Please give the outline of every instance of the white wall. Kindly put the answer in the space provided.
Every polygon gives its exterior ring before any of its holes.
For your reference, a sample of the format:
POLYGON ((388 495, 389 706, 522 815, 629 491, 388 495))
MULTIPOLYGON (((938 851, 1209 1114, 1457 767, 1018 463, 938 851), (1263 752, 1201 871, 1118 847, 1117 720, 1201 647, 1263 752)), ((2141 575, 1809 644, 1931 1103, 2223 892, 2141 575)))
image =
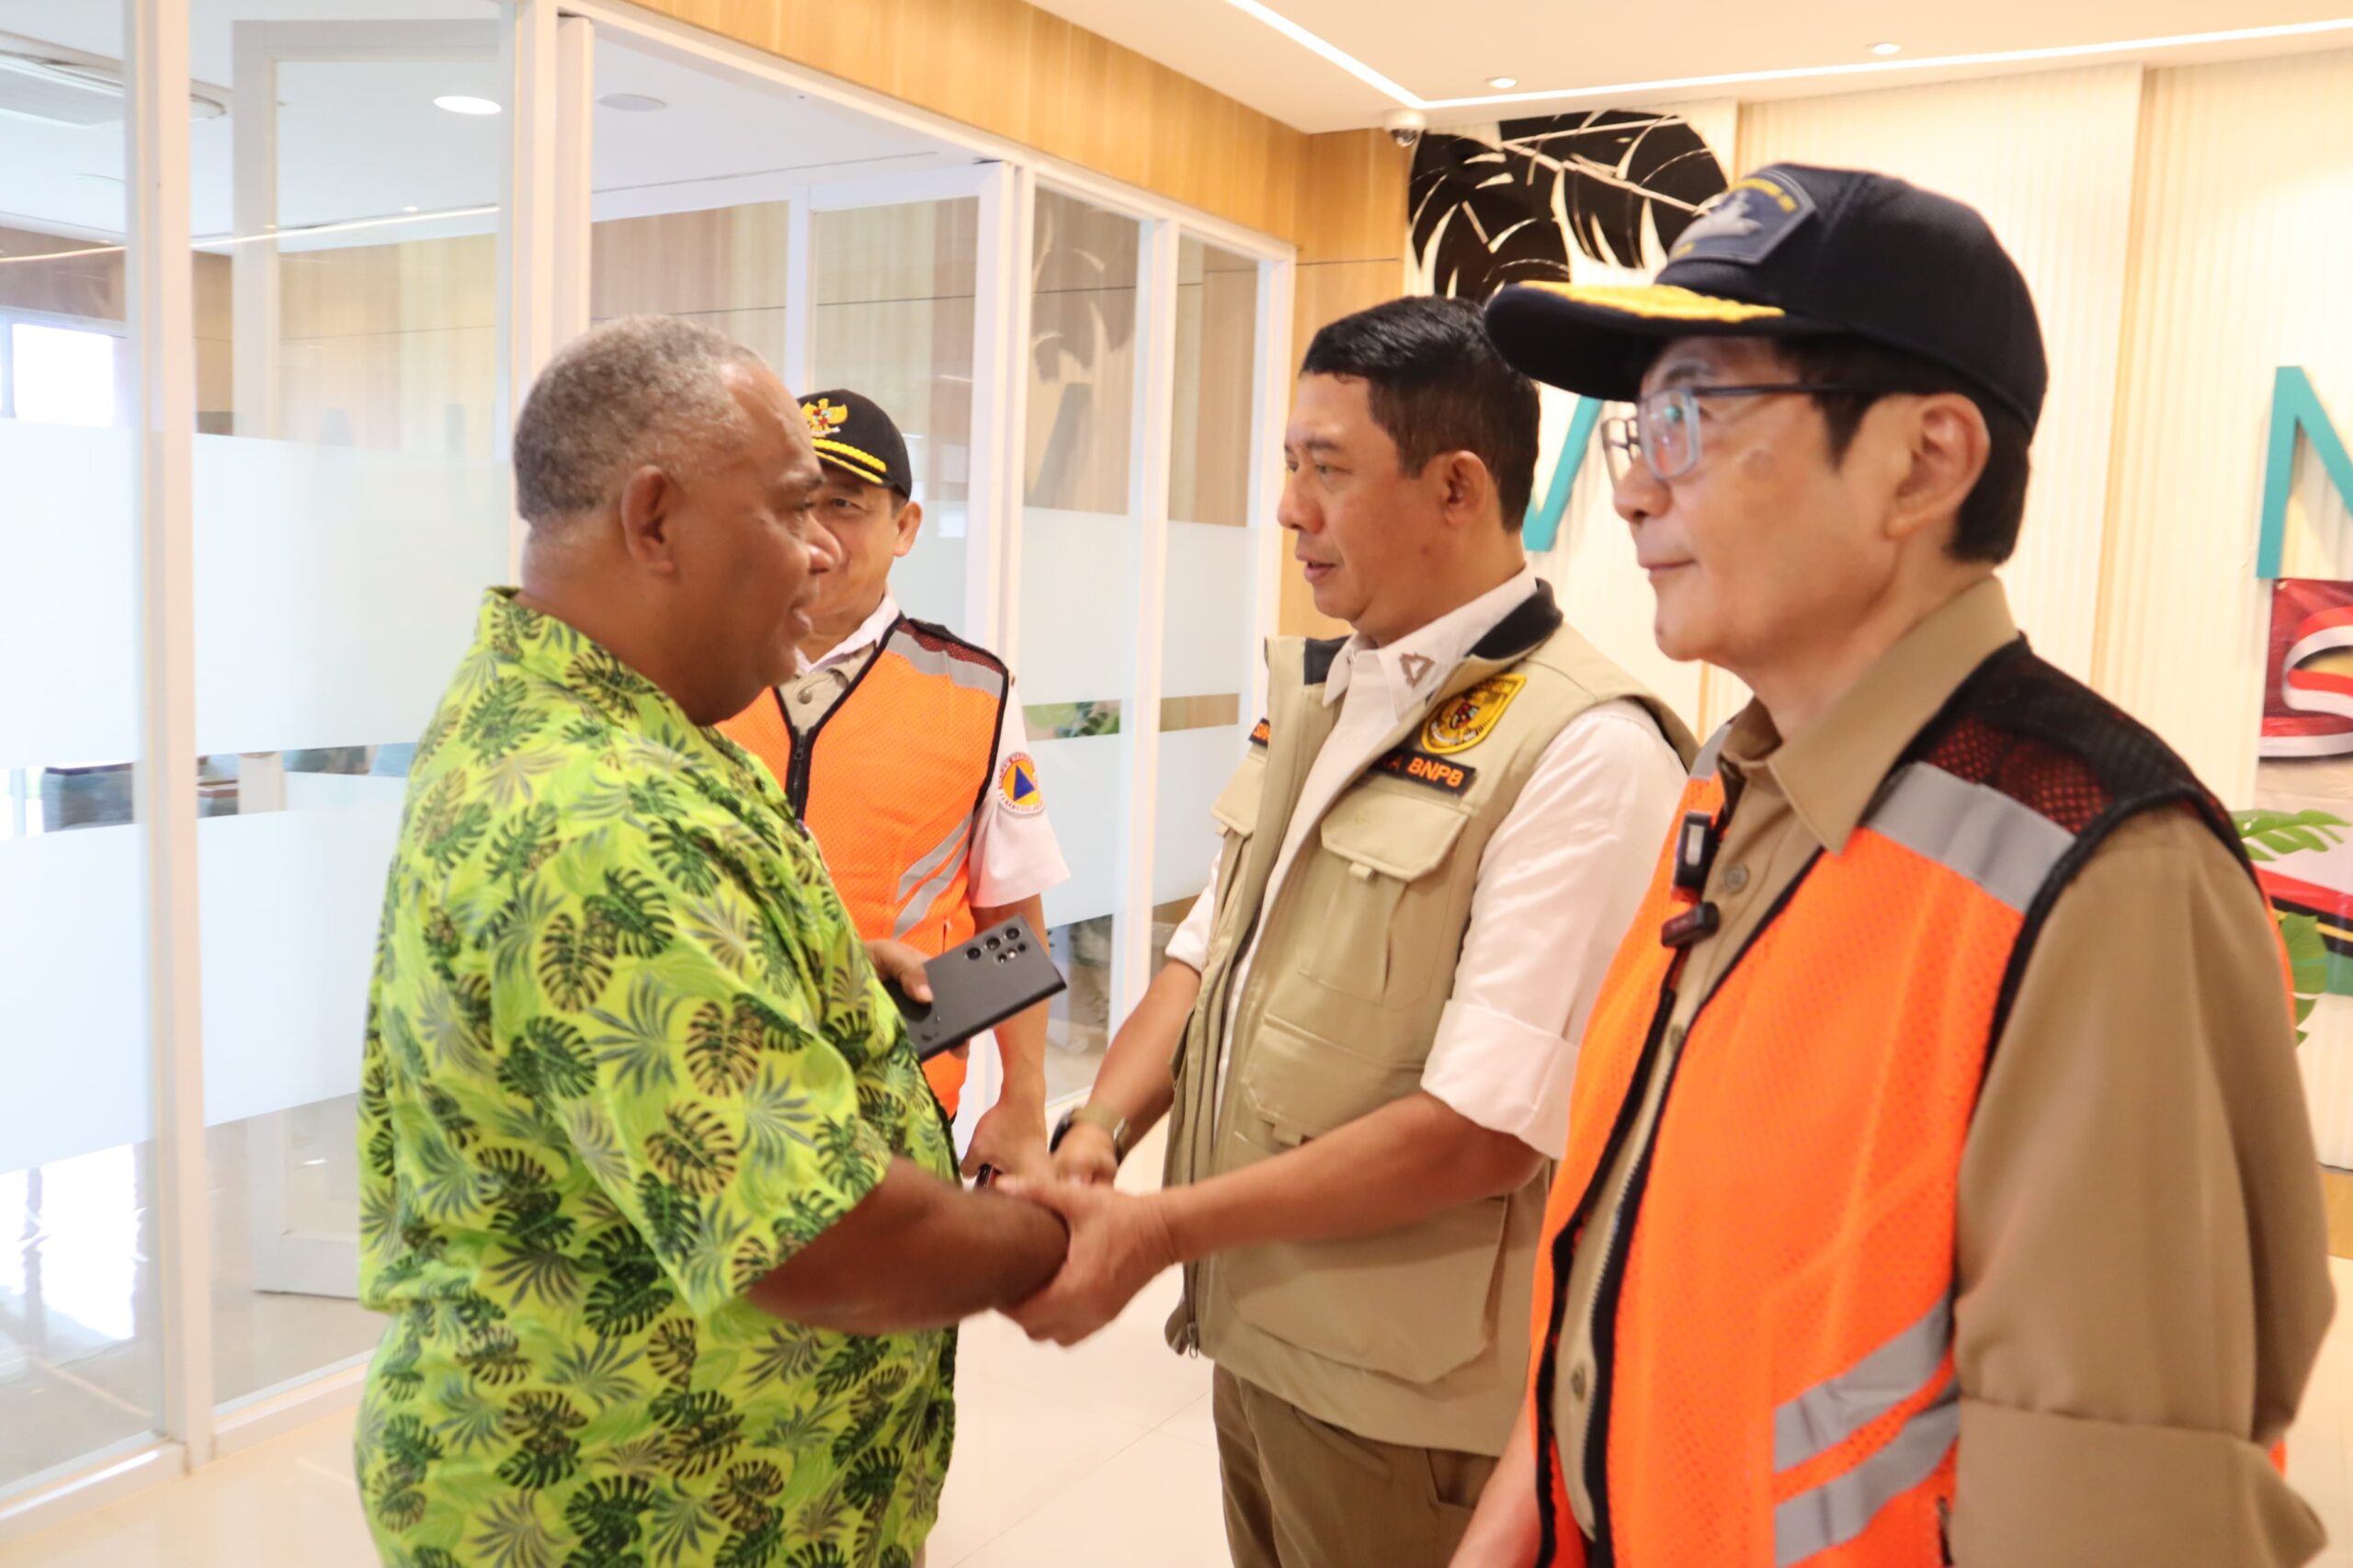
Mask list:
MULTIPOLYGON (((2135 228, 2133 276, 2108 518, 2109 559, 2099 609, 2096 684, 2168 738, 2228 804, 2252 801, 2269 597, 2253 574, 2273 371, 2287 364, 2305 366, 2340 431, 2353 430, 2353 313, 2346 306, 2353 270, 2353 51, 2328 53, 2154 72, 2149 74, 2135 228)), ((2325 998, 2302 1057, 2324 1160, 2353 1166, 2353 998, 2325 998)), ((2282 566, 2291 575, 2353 577, 2353 523, 2313 462, 2304 461, 2282 566)))
MULTIPOLYGON (((2353 428, 2353 315, 2345 303, 2353 272, 2353 51, 2162 70, 2113 66, 1743 106, 1740 167, 1786 160, 1876 167, 1972 202, 1984 211, 2034 288, 2052 366, 2052 385, 2034 453, 2036 471, 2018 553, 2004 574, 2019 621, 2044 656, 2087 679, 2165 735, 2229 805, 2252 802, 2268 598, 2253 570, 2272 377, 2279 365, 2306 366, 2341 428, 2353 428)), ((2353 999, 2325 999, 2302 1058, 2324 1159, 2353 1166, 2353 999)), ((2353 525, 2313 462, 2302 462, 2285 562, 2290 574, 2353 577, 2353 525)), ((1708 680, 1707 722, 1723 719, 1745 694, 1718 673, 1708 680)))

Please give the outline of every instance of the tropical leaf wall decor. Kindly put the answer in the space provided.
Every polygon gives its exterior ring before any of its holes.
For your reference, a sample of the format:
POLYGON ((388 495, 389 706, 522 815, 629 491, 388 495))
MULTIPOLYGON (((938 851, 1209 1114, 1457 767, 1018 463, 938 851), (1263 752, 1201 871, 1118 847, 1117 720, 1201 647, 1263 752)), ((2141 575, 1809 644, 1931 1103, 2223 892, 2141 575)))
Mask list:
POLYGON ((1697 130, 1678 116, 1651 111, 1605 109, 1502 122, 1496 142, 1458 133, 1427 132, 1418 144, 1408 194, 1410 244, 1421 282, 1433 293, 1483 300, 1506 283, 1568 279, 1573 252, 1617 268, 1644 268, 1656 265, 1704 203, 1728 187, 1725 171, 1697 130))

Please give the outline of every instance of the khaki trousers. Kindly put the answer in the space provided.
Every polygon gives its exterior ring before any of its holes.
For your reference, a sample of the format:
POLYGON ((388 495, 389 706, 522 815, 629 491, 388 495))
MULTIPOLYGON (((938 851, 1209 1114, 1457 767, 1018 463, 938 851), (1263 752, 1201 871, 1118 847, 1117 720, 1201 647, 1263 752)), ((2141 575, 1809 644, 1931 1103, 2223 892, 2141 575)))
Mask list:
POLYGON ((1446 1568, 1497 1461, 1485 1456, 1389 1444, 1367 1438, 1324 1422, 1221 1368, 1213 1375, 1213 1410, 1222 1464, 1227 1534, 1235 1568, 1446 1568))

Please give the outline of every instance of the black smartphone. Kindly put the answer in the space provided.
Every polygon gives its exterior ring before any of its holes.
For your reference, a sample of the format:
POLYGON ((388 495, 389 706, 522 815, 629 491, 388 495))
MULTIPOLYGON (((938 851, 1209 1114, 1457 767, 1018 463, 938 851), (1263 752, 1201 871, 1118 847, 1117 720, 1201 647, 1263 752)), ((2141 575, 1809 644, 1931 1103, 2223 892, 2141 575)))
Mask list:
POLYGON ((949 1050, 1065 990, 1066 983, 1052 962, 1045 943, 1018 915, 927 961, 924 969, 934 997, 928 1005, 913 1001, 894 983, 885 983, 905 1021, 918 1057, 925 1060, 949 1050))

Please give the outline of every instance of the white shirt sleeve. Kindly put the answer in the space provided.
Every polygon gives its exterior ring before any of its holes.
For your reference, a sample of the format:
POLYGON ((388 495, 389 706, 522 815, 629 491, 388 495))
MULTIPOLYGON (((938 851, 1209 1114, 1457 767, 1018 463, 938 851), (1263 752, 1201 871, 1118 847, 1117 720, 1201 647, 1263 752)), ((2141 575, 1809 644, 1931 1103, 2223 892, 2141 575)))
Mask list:
POLYGON ((1164 951, 1166 960, 1184 964, 1199 972, 1204 971, 1216 920, 1216 881, 1222 859, 1222 848, 1211 863, 1210 880, 1164 951))
POLYGON ((1557 1160, 1565 1153, 1569 1101, 1581 1035, 1608 968, 1651 881, 1687 776, 1648 713, 1632 701, 1616 701, 1593 709, 1565 726, 1540 758, 1520 797, 1484 849, 1453 992, 1439 1023, 1421 1083, 1426 1090, 1468 1119, 1557 1160))
POLYGON ((1002 908, 1038 896, 1071 878, 1044 806, 1048 782, 1038 775, 1034 756, 1029 753, 1018 691, 1009 686, 1000 729, 995 768, 986 787, 967 859, 971 902, 977 907, 1002 908), (1040 801, 1033 810, 1016 805, 1003 786, 1005 768, 1017 755, 1027 758, 1040 801))

